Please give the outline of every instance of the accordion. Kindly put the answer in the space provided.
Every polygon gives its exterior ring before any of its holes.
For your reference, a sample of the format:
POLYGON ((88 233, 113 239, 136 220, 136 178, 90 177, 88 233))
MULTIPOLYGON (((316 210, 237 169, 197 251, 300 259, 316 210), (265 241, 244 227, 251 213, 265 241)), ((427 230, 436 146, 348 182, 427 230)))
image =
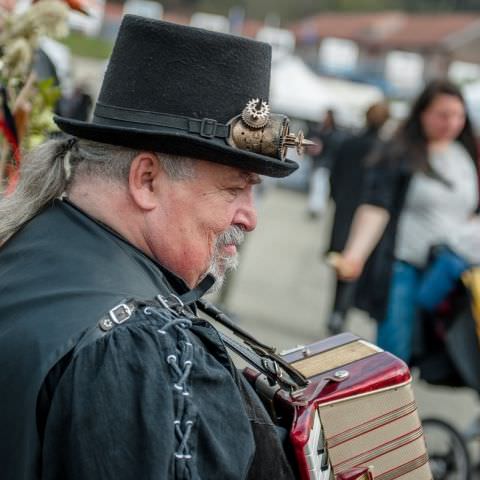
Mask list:
POLYGON ((303 389, 291 392, 253 368, 247 367, 243 372, 259 395, 277 424, 287 428, 292 449, 297 464, 299 477, 303 480, 395 480, 432 480, 422 428, 413 394, 409 369, 401 360, 352 334, 346 333, 282 353, 281 357, 310 381, 303 389))

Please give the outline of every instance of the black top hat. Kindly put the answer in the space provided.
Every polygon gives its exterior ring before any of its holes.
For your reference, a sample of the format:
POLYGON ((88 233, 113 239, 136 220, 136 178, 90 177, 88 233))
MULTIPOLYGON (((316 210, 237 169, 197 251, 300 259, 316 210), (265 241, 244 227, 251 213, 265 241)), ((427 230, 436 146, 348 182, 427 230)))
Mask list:
MULTIPOLYGON (((145 149, 208 160, 275 177, 285 177, 298 168, 298 164, 279 155, 271 155, 261 144, 272 137, 262 133, 265 129, 264 124, 254 125, 253 134, 256 140, 239 145, 232 141, 233 126, 230 120, 241 115, 249 101, 255 121, 255 112, 268 115, 268 99, 270 75, 271 49, 269 45, 248 39, 131 15, 125 15, 109 62, 91 123, 55 116, 55 122, 63 131, 82 138, 139 149, 145 149)), ((273 139, 276 152, 287 151, 283 146, 285 135, 273 139)), ((245 132, 241 129, 236 132, 241 139, 245 132)))

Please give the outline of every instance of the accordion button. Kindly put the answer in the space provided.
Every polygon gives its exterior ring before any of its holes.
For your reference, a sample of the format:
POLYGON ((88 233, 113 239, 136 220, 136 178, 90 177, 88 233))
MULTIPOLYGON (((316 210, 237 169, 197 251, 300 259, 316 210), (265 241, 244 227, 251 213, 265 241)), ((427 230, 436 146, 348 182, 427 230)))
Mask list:
POLYGON ((349 377, 350 373, 346 370, 338 370, 333 375, 336 380, 344 380, 349 377))

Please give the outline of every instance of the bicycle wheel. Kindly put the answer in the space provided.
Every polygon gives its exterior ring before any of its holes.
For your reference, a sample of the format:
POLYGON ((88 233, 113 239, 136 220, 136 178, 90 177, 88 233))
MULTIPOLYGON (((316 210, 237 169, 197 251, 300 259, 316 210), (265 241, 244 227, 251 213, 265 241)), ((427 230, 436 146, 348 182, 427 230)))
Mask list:
POLYGON ((460 433, 451 425, 445 421, 435 418, 424 418, 422 422, 428 454, 430 459, 430 464, 434 480, 471 480, 471 466, 469 453, 465 441, 460 433))

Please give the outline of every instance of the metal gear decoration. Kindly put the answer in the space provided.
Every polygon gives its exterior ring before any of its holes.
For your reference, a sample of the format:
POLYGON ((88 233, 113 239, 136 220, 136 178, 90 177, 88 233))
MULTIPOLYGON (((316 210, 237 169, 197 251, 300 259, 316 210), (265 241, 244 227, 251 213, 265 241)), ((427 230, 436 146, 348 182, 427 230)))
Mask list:
POLYGON ((297 134, 286 131, 284 135, 282 141, 282 147, 283 157, 285 156, 289 148, 295 148, 299 156, 303 155, 304 151, 304 147, 307 146, 315 145, 315 143, 307 139, 305 139, 303 131, 300 130, 297 134))
POLYGON ((259 98, 255 98, 248 101, 241 115, 243 122, 251 128, 255 129, 259 129, 264 127, 268 123, 270 116, 270 107, 268 103, 259 98))

